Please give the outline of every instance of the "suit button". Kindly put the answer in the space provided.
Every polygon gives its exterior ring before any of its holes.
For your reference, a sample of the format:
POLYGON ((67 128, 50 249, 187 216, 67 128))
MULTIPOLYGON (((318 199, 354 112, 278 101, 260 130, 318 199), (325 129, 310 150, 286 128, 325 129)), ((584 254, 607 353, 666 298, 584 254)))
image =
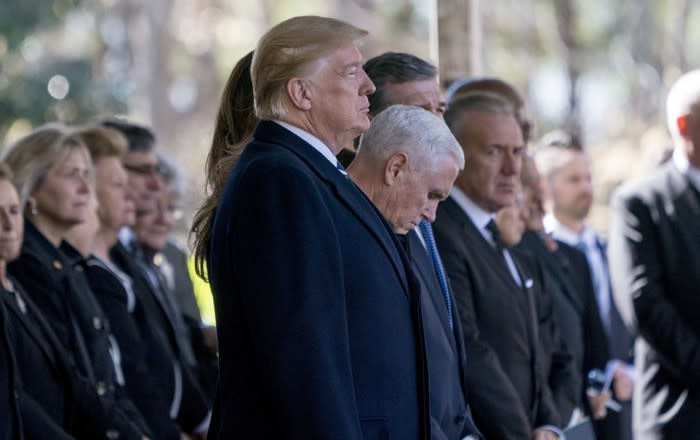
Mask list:
POLYGON ((107 388, 104 382, 100 381, 96 383, 96 391, 99 397, 100 396, 104 396, 107 390, 107 388))
POLYGON ((459 415, 455 417, 455 424, 459 424, 457 425, 464 423, 465 419, 466 418, 462 415, 459 415))
POLYGON ((83 272, 84 270, 82 266, 75 266, 74 269, 75 270, 78 272, 83 272))
POLYGON ((102 327, 102 325, 101 321, 99 317, 94 317, 93 320, 93 325, 95 329, 99 331, 102 327))
POLYGON ((106 438, 110 440, 116 440, 120 438, 120 434, 118 431, 109 429, 111 430, 107 430, 105 434, 106 438))
POLYGON ((58 270, 62 270, 63 267, 61 262, 57 261, 59 260, 54 260, 53 263, 52 262, 54 268, 58 270))

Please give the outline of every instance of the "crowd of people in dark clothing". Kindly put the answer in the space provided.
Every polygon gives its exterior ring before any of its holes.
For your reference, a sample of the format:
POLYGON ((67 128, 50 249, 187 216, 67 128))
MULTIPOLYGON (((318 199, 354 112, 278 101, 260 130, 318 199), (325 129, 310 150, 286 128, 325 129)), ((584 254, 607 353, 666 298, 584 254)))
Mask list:
POLYGON ((97 124, 75 127, 54 123, 39 127, 3 151, 2 182, 2 280, 1 293, 3 316, 4 359, 12 364, 14 396, 21 424, 16 435, 24 439, 97 438, 170 439, 197 438, 207 433, 217 375, 216 331, 202 324, 188 273, 186 253, 170 239, 183 189, 178 170, 155 150, 155 137, 148 128, 118 120, 104 120, 97 124))
POLYGON ((365 439, 662 439, 693 438, 700 408, 696 385, 696 301, 684 298, 681 277, 700 282, 695 266, 682 275, 667 262, 679 263, 675 245, 688 255, 698 251, 699 161, 693 149, 700 136, 700 77, 696 71, 683 76, 673 88, 666 108, 677 151, 650 181, 626 186, 614 197, 609 249, 587 220, 593 203, 591 161, 577 139, 557 130, 537 140, 525 101, 514 87, 498 77, 457 80, 442 94, 436 66, 409 53, 386 52, 363 62, 357 46, 368 33, 341 21, 320 17, 296 17, 273 27, 233 69, 224 89, 206 167, 206 196, 192 223, 195 272, 212 283, 219 330, 202 325, 187 268, 187 255, 170 237, 184 187, 177 166, 157 151, 154 134, 144 126, 113 118, 77 128, 55 123, 39 127, 3 150, 0 176, 0 373, 0 439, 78 438, 365 439))

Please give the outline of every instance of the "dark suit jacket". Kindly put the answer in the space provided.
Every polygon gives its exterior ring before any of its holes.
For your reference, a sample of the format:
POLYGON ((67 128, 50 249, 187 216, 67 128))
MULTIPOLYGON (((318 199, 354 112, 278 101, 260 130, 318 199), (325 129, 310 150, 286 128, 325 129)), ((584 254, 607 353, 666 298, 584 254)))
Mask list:
POLYGON ((53 438, 67 438, 69 434, 77 438, 94 439, 105 438, 117 434, 122 438, 141 439, 141 429, 130 421, 129 417, 122 412, 112 400, 106 400, 99 397, 93 384, 79 374, 69 352, 56 337, 40 311, 17 281, 12 280, 23 307, 19 303, 15 294, 0 288, 0 298, 7 312, 9 338, 18 368, 19 394, 24 433, 26 439, 53 438))
MULTIPOLYGON (((531 439, 535 427, 547 424, 559 425, 559 416, 555 409, 549 388, 543 379, 543 365, 538 346, 535 294, 518 286, 495 249, 487 242, 467 215, 451 197, 439 205, 436 219, 433 225, 437 242, 451 283, 461 318, 469 368, 466 373, 471 405, 477 425, 487 438, 531 439)), ((532 278, 520 268, 525 280, 532 278)), ((514 261, 518 264, 518 256, 511 252, 514 261)))
POLYGON ((152 337, 143 305, 133 290, 129 293, 113 272, 94 256, 87 260, 85 273, 91 288, 109 320, 112 333, 121 348, 121 363, 124 374, 126 391, 131 399, 136 405, 153 432, 158 434, 158 439, 180 439, 180 430, 169 416, 170 405, 169 392, 172 387, 164 379, 172 369, 159 370, 149 363, 149 350, 163 350, 149 342, 152 337))
POLYGON ((113 262, 132 279, 135 298, 138 305, 135 310, 135 318, 142 336, 146 339, 147 349, 147 360, 150 368, 160 379, 158 385, 170 403, 170 414, 184 432, 190 432, 204 420, 209 411, 209 404, 194 375, 182 361, 175 338, 175 332, 167 314, 158 300, 154 288, 141 268, 136 262, 136 258, 119 241, 110 251, 113 262))
POLYGON ((6 440, 21 439, 21 427, 18 408, 14 361, 11 346, 8 341, 7 334, 7 321, 6 314, 3 302, 0 300, 0 422, 0 440, 6 440))
POLYGON ((676 166, 675 162, 671 161, 645 179, 625 186, 615 193, 612 204, 612 217, 609 235, 609 259, 615 299, 622 317, 638 334, 635 357, 639 370, 634 397, 639 412, 635 416, 635 439, 687 438, 700 432, 700 265, 700 195, 676 166))
POLYGON ((419 288, 406 257, 385 221, 361 191, 311 146, 273 121, 262 121, 229 178, 214 220, 209 267, 217 314, 221 373, 210 438, 369 439, 425 439, 429 436, 427 376, 420 311, 419 288))
POLYGON ((415 231, 411 231, 405 237, 407 253, 421 287, 421 302, 428 366, 430 389, 431 439, 461 439, 468 435, 481 436, 473 421, 469 407, 464 374, 466 370, 466 357, 459 316, 453 299, 452 317, 454 329, 449 327, 448 312, 431 259, 415 231))
POLYGON ((150 432, 139 412, 123 393, 116 381, 115 365, 110 354, 109 327, 89 287, 80 280, 82 274, 74 271, 71 261, 49 242, 31 222, 25 220, 25 233, 20 257, 8 265, 8 272, 15 277, 26 290, 28 296, 33 300, 60 341, 65 341, 65 347, 70 351, 81 374, 88 379, 102 399, 112 402, 146 433, 150 432))

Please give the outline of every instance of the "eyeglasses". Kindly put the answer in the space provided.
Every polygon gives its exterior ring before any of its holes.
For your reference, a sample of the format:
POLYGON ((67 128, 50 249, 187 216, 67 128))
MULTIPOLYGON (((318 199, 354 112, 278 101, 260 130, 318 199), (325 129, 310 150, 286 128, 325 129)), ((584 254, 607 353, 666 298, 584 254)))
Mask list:
POLYGON ((163 166, 160 164, 148 164, 136 165, 128 164, 124 163, 123 165, 126 170, 133 173, 143 176, 158 176, 163 174, 164 170, 163 166))

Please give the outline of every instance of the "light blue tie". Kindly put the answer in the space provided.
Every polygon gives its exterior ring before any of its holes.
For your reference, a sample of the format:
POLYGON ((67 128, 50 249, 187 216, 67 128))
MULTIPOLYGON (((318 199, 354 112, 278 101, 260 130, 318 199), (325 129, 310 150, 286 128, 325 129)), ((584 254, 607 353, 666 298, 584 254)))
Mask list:
POLYGON ((452 306, 450 292, 448 287, 446 274, 437 249, 431 225, 426 221, 424 220, 420 222, 419 227, 423 236, 428 252, 430 255, 438 280, 443 297, 446 304, 449 324, 451 329, 453 328, 452 306))

